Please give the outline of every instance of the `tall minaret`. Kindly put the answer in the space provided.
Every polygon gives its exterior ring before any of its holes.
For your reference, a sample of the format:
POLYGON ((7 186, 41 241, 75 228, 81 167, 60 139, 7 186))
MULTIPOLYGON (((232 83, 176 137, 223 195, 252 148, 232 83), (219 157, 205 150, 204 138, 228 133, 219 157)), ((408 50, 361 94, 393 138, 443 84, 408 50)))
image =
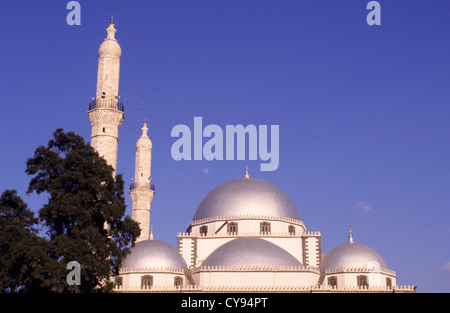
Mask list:
POLYGON ((121 49, 115 37, 116 30, 111 16, 110 24, 106 30, 107 36, 100 46, 99 51, 97 85, 96 98, 90 102, 88 114, 92 126, 91 141, 91 145, 114 169, 114 176, 115 174, 117 161, 118 139, 119 130, 124 118, 124 107, 122 103, 119 103, 119 93, 118 95, 121 49))
POLYGON ((147 134, 148 130, 147 122, 144 122, 142 129, 142 134, 137 141, 136 146, 135 173, 134 182, 130 187, 130 195, 132 199, 132 219, 136 221, 140 224, 141 232, 141 236, 135 241, 137 242, 149 239, 150 225, 151 202, 154 196, 154 188, 151 184, 151 169, 152 147, 152 143, 147 134))

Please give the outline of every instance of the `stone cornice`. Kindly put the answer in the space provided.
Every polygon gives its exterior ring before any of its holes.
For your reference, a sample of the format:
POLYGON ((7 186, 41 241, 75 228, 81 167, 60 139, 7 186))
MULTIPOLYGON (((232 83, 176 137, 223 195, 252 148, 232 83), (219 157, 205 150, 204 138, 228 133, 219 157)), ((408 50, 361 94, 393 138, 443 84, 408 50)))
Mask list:
POLYGON ((351 267, 343 268, 327 269, 325 272, 326 275, 334 274, 349 273, 366 273, 377 272, 391 276, 395 277, 396 276, 396 272, 388 269, 372 267, 368 267, 364 266, 365 267, 351 267))
POLYGON ((202 272, 308 272, 318 274, 320 274, 319 268, 315 267, 295 266, 274 266, 271 265, 267 266, 201 266, 197 268, 191 269, 190 270, 192 274, 202 272))
POLYGON ((182 269, 170 267, 142 267, 138 268, 120 268, 119 273, 119 275, 125 274, 136 273, 167 273, 183 275, 185 274, 185 271, 182 269))
POLYGON ((306 229, 302 221, 300 220, 284 217, 277 216, 259 215, 256 214, 252 215, 248 215, 226 216, 221 216, 211 217, 203 219, 195 220, 190 223, 190 226, 195 226, 203 224, 208 223, 219 221, 229 221, 234 220, 232 221, 241 220, 254 220, 281 221, 300 226, 306 229))

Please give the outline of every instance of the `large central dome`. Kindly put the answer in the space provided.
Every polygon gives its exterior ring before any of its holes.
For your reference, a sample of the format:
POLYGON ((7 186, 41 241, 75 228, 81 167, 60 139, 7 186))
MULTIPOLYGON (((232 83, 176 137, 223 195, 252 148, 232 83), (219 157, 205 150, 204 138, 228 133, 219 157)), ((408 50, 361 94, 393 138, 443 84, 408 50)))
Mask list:
POLYGON ((199 205, 193 218, 194 221, 207 218, 221 217, 258 216, 275 217, 282 217, 300 220, 299 214, 295 206, 288 196, 278 188, 272 184, 259 179, 245 178, 228 181, 220 185, 208 194, 199 205))

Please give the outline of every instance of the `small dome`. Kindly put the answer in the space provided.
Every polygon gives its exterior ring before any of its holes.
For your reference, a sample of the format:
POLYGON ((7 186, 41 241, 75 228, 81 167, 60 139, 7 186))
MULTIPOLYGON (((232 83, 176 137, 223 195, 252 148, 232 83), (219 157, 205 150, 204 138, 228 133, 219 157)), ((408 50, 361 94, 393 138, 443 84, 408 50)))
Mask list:
POLYGON ((335 248, 324 257, 320 267, 321 273, 331 269, 344 268, 366 267, 370 268, 373 267, 378 268, 389 269, 383 258, 374 250, 367 246, 359 243, 349 242, 350 243, 343 244, 335 248))
POLYGON ((177 250, 171 245, 165 242, 158 240, 146 240, 136 243, 135 245, 131 250, 130 254, 128 254, 122 264, 121 268, 170 268, 187 270, 186 263, 177 250))
POLYGON ((229 181, 218 186, 207 195, 200 204, 195 213, 193 220, 197 220, 214 217, 234 217, 246 215, 262 215, 272 217, 285 217, 300 220, 300 216, 294 204, 287 195, 274 185, 259 179, 243 178, 229 181))
POLYGON ((204 261, 200 266, 228 266, 232 267, 251 266, 270 266, 274 267, 281 266, 292 266, 297 267, 302 265, 298 260, 287 251, 268 241, 255 237, 242 237, 228 242, 213 251, 204 261))
POLYGON ((141 137, 137 140, 136 144, 136 148, 139 149, 151 150, 152 148, 152 143, 149 137, 141 137))
POLYGON ((100 57, 105 56, 114 56, 120 58, 121 56, 121 50, 120 46, 117 41, 118 40, 112 39, 105 39, 102 43, 99 48, 99 55, 100 57))

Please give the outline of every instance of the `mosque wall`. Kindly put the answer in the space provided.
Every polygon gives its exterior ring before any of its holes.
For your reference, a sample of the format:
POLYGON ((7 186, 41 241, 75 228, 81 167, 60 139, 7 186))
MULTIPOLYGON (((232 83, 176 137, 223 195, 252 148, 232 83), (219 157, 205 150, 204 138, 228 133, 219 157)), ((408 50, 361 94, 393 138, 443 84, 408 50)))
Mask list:
POLYGON ((269 287, 292 286, 315 286, 319 277, 318 271, 312 271, 299 269, 285 270, 287 269, 266 268, 253 270, 249 269, 236 268, 225 270, 214 268, 202 268, 195 272, 194 271, 193 277, 197 284, 203 287, 218 286, 230 287, 245 286, 264 286, 269 287))

